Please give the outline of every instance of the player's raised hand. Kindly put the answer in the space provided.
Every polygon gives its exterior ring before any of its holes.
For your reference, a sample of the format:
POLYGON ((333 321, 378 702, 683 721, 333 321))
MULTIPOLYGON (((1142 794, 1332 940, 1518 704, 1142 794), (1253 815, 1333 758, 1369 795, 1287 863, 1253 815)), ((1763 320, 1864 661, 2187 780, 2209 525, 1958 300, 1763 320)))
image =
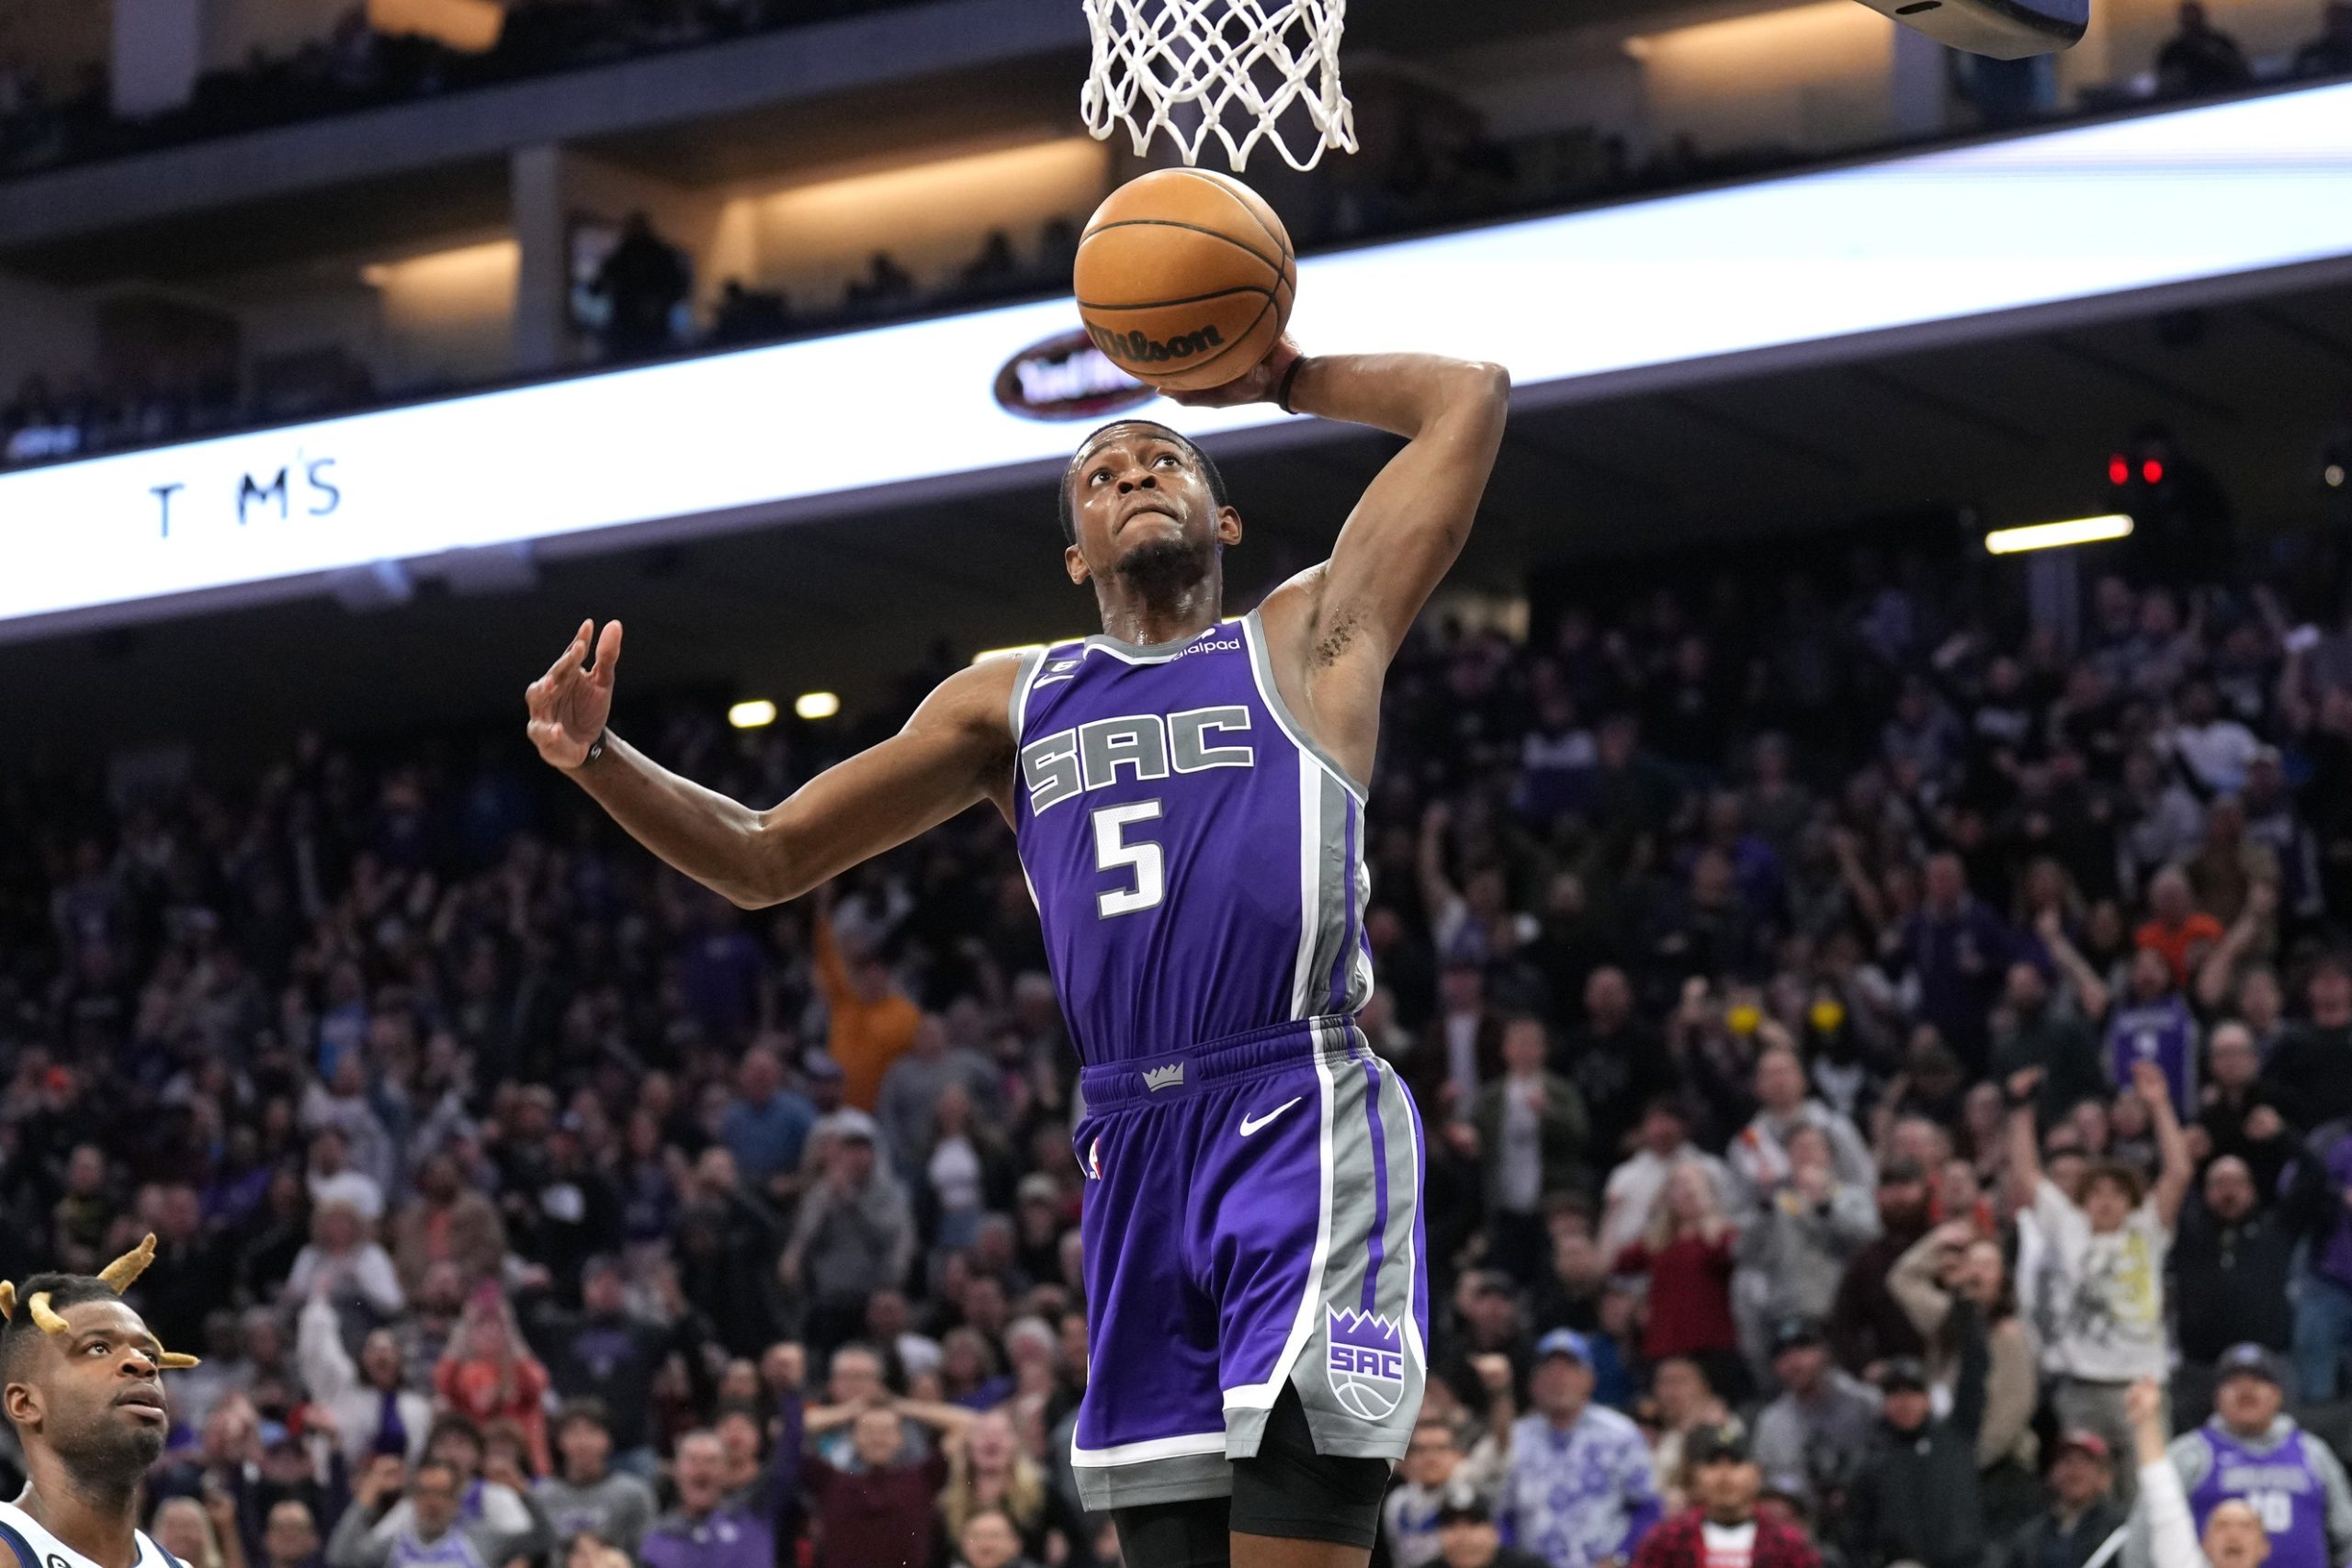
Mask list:
POLYGON ((1214 388, 1192 391, 1161 390, 1163 395, 1182 405, 1195 407, 1225 407, 1272 400, 1280 389, 1282 378, 1301 354, 1295 342, 1286 334, 1278 340, 1260 364, 1233 380, 1214 388))
POLYGON ((592 646, 593 620, 583 620, 574 637, 547 672, 526 688, 526 698, 529 716, 526 731, 544 760, 561 769, 579 767, 608 722, 617 660, 622 642, 621 623, 611 620, 593 640, 595 656, 593 670, 583 663, 592 646))

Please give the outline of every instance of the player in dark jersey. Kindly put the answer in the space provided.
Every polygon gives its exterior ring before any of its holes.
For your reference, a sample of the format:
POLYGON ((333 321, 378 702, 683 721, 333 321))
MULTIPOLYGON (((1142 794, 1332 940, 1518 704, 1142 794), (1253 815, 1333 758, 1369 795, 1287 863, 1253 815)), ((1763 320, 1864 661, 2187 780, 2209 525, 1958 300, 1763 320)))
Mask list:
POLYGON ((137 1529, 139 1489, 147 1471, 163 1450, 169 1423, 160 1371, 197 1365, 196 1357, 166 1353, 119 1294, 153 1258, 153 1235, 96 1277, 45 1273, 26 1280, 21 1302, 13 1284, 0 1283, 0 1395, 24 1453, 28 1484, 13 1504, 0 1503, 0 1539, 23 1568, 186 1568, 137 1529))
POLYGON ((1282 584, 1238 622, 1224 621, 1223 551, 1242 542, 1243 524, 1206 455, 1166 425, 1122 420, 1088 435, 1065 473, 1060 500, 1068 576, 1096 594, 1102 635, 968 668, 942 682, 897 736, 823 773, 772 809, 749 809, 657 767, 606 729, 622 628, 588 623, 526 697, 534 744, 667 863, 748 908, 789 899, 986 799, 1014 826, 1064 1012, 1084 1066, 1075 1152, 1084 1171, 1091 1371, 1071 1458, 1089 1506, 1113 1511, 1133 1568, 1352 1568, 1366 1562, 1391 1461, 1404 1451, 1425 1382, 1426 1279, 1419 1224, 1420 1130, 1410 1097, 1352 1022, 1371 989, 1363 815, 1386 665, 1466 537, 1503 433, 1509 379, 1497 367, 1412 354, 1304 358, 1287 340, 1245 378, 1182 402, 1221 405, 1262 400, 1408 438, 1357 502, 1327 561, 1282 584))

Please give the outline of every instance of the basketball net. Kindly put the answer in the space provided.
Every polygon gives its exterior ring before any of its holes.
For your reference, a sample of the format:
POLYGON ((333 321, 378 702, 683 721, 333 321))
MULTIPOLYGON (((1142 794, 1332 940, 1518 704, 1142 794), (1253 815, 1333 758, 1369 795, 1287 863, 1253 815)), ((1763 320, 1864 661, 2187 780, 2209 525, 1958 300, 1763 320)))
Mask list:
POLYGON ((1355 152, 1351 107, 1340 90, 1338 57, 1347 0, 1082 0, 1092 38, 1092 63, 1080 107, 1092 136, 1107 141, 1117 125, 1125 125, 1140 157, 1155 133, 1165 130, 1187 165, 1195 164, 1211 131, 1223 142, 1233 169, 1239 173, 1260 140, 1269 141, 1294 170, 1309 170, 1327 148, 1355 152))

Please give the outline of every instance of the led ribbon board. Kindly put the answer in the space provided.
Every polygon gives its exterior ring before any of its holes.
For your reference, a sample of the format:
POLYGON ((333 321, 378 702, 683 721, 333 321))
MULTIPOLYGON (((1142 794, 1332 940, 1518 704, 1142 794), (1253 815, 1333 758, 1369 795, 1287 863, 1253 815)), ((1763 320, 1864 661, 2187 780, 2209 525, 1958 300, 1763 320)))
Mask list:
MULTIPOLYGON (((2352 255, 2352 85, 2335 85, 2142 117, 1815 174, 1397 243, 1306 261, 1295 324, 1303 344, 1329 350, 1428 349, 1500 361, 1525 388, 2352 255)), ((1041 423, 999 405, 998 375, 1019 352, 1076 325, 1065 299, 576 378, 0 475, 0 636, 150 615, 184 594, 234 600, 310 591, 322 575, 368 563, 608 530, 623 545, 644 525, 714 513, 765 521, 815 498, 1062 458, 1084 426, 1041 423)), ((1272 407, 1196 412, 1147 403, 1190 432, 1210 434, 1282 420, 1272 407)))

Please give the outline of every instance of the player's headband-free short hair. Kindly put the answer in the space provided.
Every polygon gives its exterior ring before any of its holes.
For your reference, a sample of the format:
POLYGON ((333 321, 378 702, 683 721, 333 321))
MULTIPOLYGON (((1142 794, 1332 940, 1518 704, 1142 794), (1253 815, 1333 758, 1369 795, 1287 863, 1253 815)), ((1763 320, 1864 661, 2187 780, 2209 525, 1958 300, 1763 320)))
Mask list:
MULTIPOLYGON (((11 1281, 0 1280, 0 1362, 12 1375, 17 1356, 36 1328, 44 1336, 62 1336, 70 1330, 59 1309, 120 1296, 153 1260, 157 1243, 153 1234, 145 1235, 139 1247, 114 1260, 95 1276, 44 1272, 28 1279, 20 1314, 17 1287, 11 1281)), ((196 1356, 165 1351, 158 1353, 155 1363, 163 1370, 185 1370, 200 1364, 196 1356)))
POLYGON ((1066 545, 1077 543, 1076 517, 1071 481, 1085 459, 1110 433, 1128 427, 1147 431, 1184 451, 1201 472, 1216 506, 1221 508, 1230 504, 1222 474, 1207 453, 1184 434, 1155 421, 1120 418, 1097 427, 1081 441, 1065 469, 1057 492, 1057 513, 1066 545))

